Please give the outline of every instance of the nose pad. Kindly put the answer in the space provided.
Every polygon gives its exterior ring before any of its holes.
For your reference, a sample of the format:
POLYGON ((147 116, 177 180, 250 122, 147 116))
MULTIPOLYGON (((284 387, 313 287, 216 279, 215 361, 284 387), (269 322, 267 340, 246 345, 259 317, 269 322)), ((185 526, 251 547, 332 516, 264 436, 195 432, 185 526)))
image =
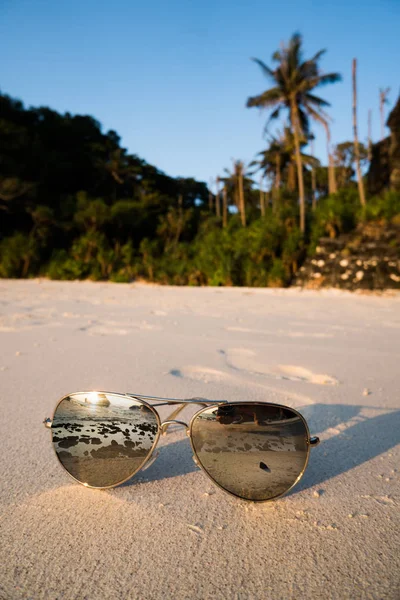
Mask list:
POLYGON ((142 469, 142 471, 144 471, 150 467, 154 462, 159 455, 159 451, 155 452, 146 464, 142 469))

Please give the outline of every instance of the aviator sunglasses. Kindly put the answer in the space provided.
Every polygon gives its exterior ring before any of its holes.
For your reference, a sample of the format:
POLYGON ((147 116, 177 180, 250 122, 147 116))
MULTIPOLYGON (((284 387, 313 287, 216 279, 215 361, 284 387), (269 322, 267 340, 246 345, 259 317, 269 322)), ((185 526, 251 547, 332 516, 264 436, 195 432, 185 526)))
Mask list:
POLYGON ((53 418, 44 420, 45 426, 51 429, 53 446, 58 459, 69 475, 84 486, 101 489, 114 487, 125 482, 141 470, 149 467, 157 456, 154 452, 161 434, 165 434, 171 425, 184 425, 191 444, 195 462, 215 484, 231 495, 250 501, 268 501, 285 494, 300 480, 308 463, 310 448, 319 444, 319 438, 311 437, 305 418, 294 409, 273 403, 216 401, 201 398, 183 399, 160 398, 135 394, 123 394, 91 391, 73 393, 63 397, 56 406, 53 418), (175 419, 183 409, 193 404, 201 406, 188 423, 175 419), (156 408, 174 405, 174 411, 162 422, 156 408))

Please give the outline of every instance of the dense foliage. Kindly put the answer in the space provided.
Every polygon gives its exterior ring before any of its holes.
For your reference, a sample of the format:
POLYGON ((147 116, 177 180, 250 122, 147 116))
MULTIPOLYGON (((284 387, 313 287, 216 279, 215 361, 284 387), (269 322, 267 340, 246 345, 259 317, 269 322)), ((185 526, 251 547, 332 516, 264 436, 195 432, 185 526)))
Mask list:
MULTIPOLYGON (((313 86, 338 80, 338 74, 322 75, 318 67, 319 53, 310 61, 301 63, 301 37, 294 36, 286 50, 273 56, 279 64, 274 72, 258 60, 265 73, 279 85, 250 101, 248 105, 275 106, 272 117, 276 117, 281 107, 289 107, 291 119, 281 132, 269 137, 268 145, 249 166, 238 160, 218 178, 213 189, 191 178, 172 178, 121 147, 119 137, 114 131, 102 132, 100 124, 90 116, 63 115, 47 108, 25 108, 20 102, 0 93, 0 277, 47 276, 54 279, 86 278, 127 282, 138 278, 177 285, 221 285, 280 286, 289 284, 300 263, 313 250, 321 236, 333 237, 352 230, 361 219, 394 219, 400 212, 400 195, 389 191, 385 196, 368 199, 367 208, 361 212, 354 175, 355 161, 352 141, 337 145, 325 166, 304 151, 311 139, 308 118, 325 119, 321 107, 329 104, 309 93, 313 86), (297 108, 288 101, 280 76, 282 66, 289 57, 298 70, 298 79, 308 91, 297 108), (257 173, 262 177, 257 187, 254 178, 257 173), (300 116, 291 123, 297 109, 300 116), (300 205, 305 221, 300 220, 300 205), (299 195, 305 200, 299 205, 299 195)), ((367 150, 361 145, 361 160, 367 163, 367 150)))

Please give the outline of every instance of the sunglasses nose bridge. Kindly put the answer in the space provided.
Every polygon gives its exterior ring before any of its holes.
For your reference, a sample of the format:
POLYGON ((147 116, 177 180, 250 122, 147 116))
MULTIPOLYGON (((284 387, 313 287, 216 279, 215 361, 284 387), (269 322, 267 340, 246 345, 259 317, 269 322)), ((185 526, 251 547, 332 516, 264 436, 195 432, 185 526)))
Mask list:
POLYGON ((162 422, 160 427, 162 435, 166 435, 169 426, 173 424, 181 425, 182 426, 186 428, 186 432, 188 436, 189 434, 189 428, 188 424, 182 421, 178 420, 167 420, 167 421, 162 422))

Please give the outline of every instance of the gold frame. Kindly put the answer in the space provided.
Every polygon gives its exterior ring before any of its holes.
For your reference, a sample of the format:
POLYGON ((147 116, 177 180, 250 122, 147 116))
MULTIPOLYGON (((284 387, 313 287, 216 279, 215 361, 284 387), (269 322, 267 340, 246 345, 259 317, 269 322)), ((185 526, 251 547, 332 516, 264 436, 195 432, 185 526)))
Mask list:
POLYGON ((199 416, 205 411, 220 405, 216 404, 215 406, 208 406, 200 410, 194 414, 190 421, 188 435, 193 452, 196 459, 195 463, 206 475, 209 479, 225 493, 245 501, 250 502, 263 503, 272 501, 285 495, 300 481, 308 465, 310 453, 310 449, 314 446, 318 445, 320 441, 319 438, 311 437, 308 425, 303 415, 293 408, 283 405, 270 402, 259 402, 253 401, 249 402, 237 401, 229 402, 229 405, 241 404, 252 405, 258 405, 262 404, 290 410, 300 417, 305 426, 307 437, 307 454, 304 466, 300 474, 291 486, 282 493, 267 499, 255 500, 245 498, 228 490, 219 484, 208 472, 202 465, 194 446, 191 433, 194 421, 199 416))
MULTIPOLYGON (((148 463, 158 443, 161 433, 161 421, 158 412, 149 404, 146 401, 138 400, 150 409, 155 414, 157 422, 158 428, 154 442, 149 453, 141 464, 132 474, 120 481, 114 484, 106 486, 92 486, 77 479, 65 468, 56 451, 52 441, 52 446, 59 463, 72 479, 81 485, 87 488, 100 490, 113 488, 123 484, 130 479, 145 467, 146 463, 148 463)), ((46 419, 43 421, 46 427, 51 429, 53 420, 58 407, 62 401, 71 396, 79 394, 87 394, 92 392, 79 391, 78 392, 74 392, 65 395, 58 401, 54 410, 52 419, 46 419)), ((125 398, 131 396, 127 394, 123 394, 115 392, 96 391, 95 393, 112 395, 125 398)))
POLYGON ((186 434, 189 438, 193 454, 193 459, 195 463, 215 485, 227 494, 245 501, 259 503, 272 501, 288 493, 301 479, 307 467, 311 448, 317 446, 320 442, 319 437, 311 437, 308 425, 304 417, 297 410, 287 406, 270 402, 247 402, 239 401, 229 402, 225 400, 210 400, 198 397, 185 399, 156 397, 130 393, 123 393, 92 390, 93 391, 79 391, 64 395, 56 404, 52 418, 45 418, 43 422, 46 428, 52 429, 52 425, 57 408, 63 400, 73 395, 95 393, 118 396, 125 398, 131 398, 140 402, 149 409, 155 415, 158 427, 154 442, 148 454, 138 468, 126 478, 114 484, 107 486, 92 486, 77 479, 64 467, 52 443, 53 450, 57 458, 58 462, 73 480, 87 488, 103 490, 116 487, 131 479, 140 471, 148 468, 158 455, 153 456, 161 435, 165 435, 169 426, 173 424, 183 425, 186 429, 186 434), (305 426, 307 437, 307 456, 303 469, 293 484, 283 493, 264 500, 253 500, 242 497, 229 491, 215 481, 203 466, 194 446, 192 438, 192 429, 194 421, 206 410, 217 408, 222 404, 244 404, 257 405, 263 404, 291 410, 301 419, 305 426), (189 405, 199 405, 203 407, 193 415, 188 423, 174 418, 189 405), (179 405, 162 423, 156 408, 157 406, 179 405))

